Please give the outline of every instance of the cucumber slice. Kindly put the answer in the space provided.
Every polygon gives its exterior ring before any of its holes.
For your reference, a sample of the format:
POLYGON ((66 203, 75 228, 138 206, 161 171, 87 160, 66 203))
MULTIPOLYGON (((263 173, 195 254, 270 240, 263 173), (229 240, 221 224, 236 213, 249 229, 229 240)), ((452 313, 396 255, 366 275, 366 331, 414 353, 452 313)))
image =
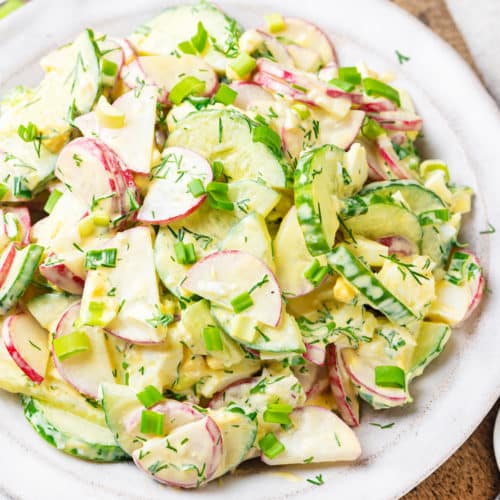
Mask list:
POLYGON ((327 145, 320 148, 309 150, 301 155, 295 172, 294 183, 295 201, 297 208, 297 217, 303 232, 307 248, 313 257, 330 251, 334 243, 338 224, 337 213, 340 207, 336 195, 340 187, 339 177, 341 173, 344 151, 332 145, 327 145))
POLYGON ((169 147, 175 146, 184 147, 198 153, 210 162, 219 161, 224 164, 224 173, 233 181, 244 179, 260 180, 275 188, 286 188, 288 168, 280 148, 270 147, 257 140, 256 130, 261 130, 263 126, 257 124, 241 113, 235 110, 225 109, 211 109, 191 113, 181 121, 166 141, 169 147))
POLYGON ((243 216, 251 212, 255 212, 265 217, 272 211, 281 199, 281 195, 276 191, 266 186, 260 182, 252 180, 242 180, 228 183, 228 199, 235 204, 235 211, 237 216, 243 216))
POLYGON ((451 329, 448 325, 441 323, 423 322, 417 337, 417 344, 413 353, 408 378, 411 379, 421 375, 425 369, 443 350, 451 335, 451 329))
POLYGON ((271 238, 268 231, 265 220, 262 216, 256 213, 250 213, 231 229, 227 236, 220 244, 219 250, 239 250, 253 255, 266 263, 269 268, 274 271, 275 266, 274 263, 271 238))
POLYGON ((222 461, 215 473, 214 477, 219 477, 235 469, 244 459, 254 444, 257 431, 257 424, 246 415, 242 413, 238 413, 234 411, 222 409, 209 412, 210 417, 214 420, 221 432, 223 441, 223 454, 222 461))
POLYGON ((330 253, 327 256, 328 261, 332 268, 346 279, 363 297, 370 306, 378 310, 390 320, 399 325, 411 329, 415 328, 418 318, 410 309, 388 290, 372 272, 344 245, 339 245, 330 253))
POLYGON ((421 247, 421 253, 431 258, 439 269, 445 267, 448 261, 451 250, 455 246, 457 237, 457 229, 450 224, 432 224, 423 226, 423 235, 421 247))
POLYGON ((37 268, 43 253, 43 247, 35 244, 30 244, 21 250, 17 251, 16 255, 5 280, 0 290, 0 314, 6 314, 17 302, 27 289, 37 268))
POLYGON ((315 265, 316 259, 321 267, 326 264, 326 260, 324 256, 315 259, 308 250, 301 228, 298 221, 296 207, 292 206, 281 222, 279 229, 274 240, 274 252, 276 265, 277 277, 280 287, 287 298, 304 295, 312 291, 316 285, 310 280, 306 278, 305 273, 315 265))
POLYGON ((84 459, 99 462, 112 462, 126 460, 128 456, 115 442, 112 434, 107 427, 95 423, 45 402, 40 401, 34 398, 23 396, 22 401, 25 416, 30 424, 42 438, 62 452, 84 459))
POLYGON ((252 319, 242 314, 236 315, 230 310, 211 304, 211 313, 223 330, 232 338, 238 342, 250 348, 261 351, 277 353, 278 352, 293 352, 300 353, 305 352, 305 348, 299 328, 294 318, 286 312, 282 313, 281 320, 277 327, 270 327, 252 319))
POLYGON ((196 33, 198 22, 202 23, 209 36, 210 44, 204 53, 204 58, 213 66, 222 73, 225 69, 226 58, 235 57, 238 53, 238 40, 243 30, 237 22, 223 13, 213 5, 207 2, 199 2, 193 5, 181 5, 165 9, 161 14, 138 28, 131 37, 131 41, 138 49, 141 54, 169 55, 178 50, 179 43, 190 40, 196 33))
POLYGON ((27 308, 41 326, 50 332, 54 331, 60 318, 65 311, 79 300, 79 298, 65 293, 48 293, 46 294, 40 295, 30 300, 26 305, 27 308))
POLYGON ((375 182, 368 184, 358 195, 369 199, 374 196, 385 198, 389 198, 396 193, 400 192, 404 199, 408 204, 411 210, 417 214, 427 211, 445 208, 446 206, 439 196, 432 191, 426 188, 417 182, 412 180, 395 180, 389 181, 375 182))
POLYGON ((416 215, 402 206, 387 202, 378 202, 368 204, 366 213, 348 218, 344 218, 344 223, 348 230, 355 235, 360 235, 373 240, 377 240, 384 237, 399 236, 404 238, 413 244, 416 253, 420 247, 423 234, 422 228, 416 215))

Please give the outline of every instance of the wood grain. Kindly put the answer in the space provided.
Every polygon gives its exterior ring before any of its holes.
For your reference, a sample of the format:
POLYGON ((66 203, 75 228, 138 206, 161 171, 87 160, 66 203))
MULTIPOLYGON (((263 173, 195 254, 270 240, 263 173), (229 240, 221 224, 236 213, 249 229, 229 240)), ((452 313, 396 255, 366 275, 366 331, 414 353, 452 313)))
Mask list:
MULTIPOLYGON (((494 422, 500 406, 499 400, 478 428, 460 449, 434 473, 404 497, 404 500, 442 500, 446 499, 475 500, 493 500, 500 491, 500 476, 494 456, 492 439, 494 422)), ((391 0, 395 3, 415 16, 451 45, 467 61, 477 74, 481 77, 475 65, 469 50, 446 5, 444 0, 391 0)))

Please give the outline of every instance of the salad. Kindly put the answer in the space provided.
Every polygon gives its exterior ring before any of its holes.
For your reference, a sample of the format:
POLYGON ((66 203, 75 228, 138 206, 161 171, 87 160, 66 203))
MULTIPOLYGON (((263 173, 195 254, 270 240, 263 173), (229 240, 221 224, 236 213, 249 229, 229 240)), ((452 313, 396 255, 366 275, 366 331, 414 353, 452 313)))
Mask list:
POLYGON ((43 79, 36 88, 17 87, 2 98, 0 112, 0 308, 3 340, 0 344, 0 389, 20 395, 26 419, 40 436, 64 453, 95 462, 132 460, 139 469, 163 484, 185 488, 199 487, 234 470, 244 461, 258 457, 267 465, 356 461, 362 452, 355 429, 360 423, 360 401, 379 410, 411 404, 411 384, 443 350, 454 327, 464 321, 480 302, 485 282, 479 260, 458 239, 462 219, 471 209, 472 189, 453 184, 445 161, 419 158, 416 143, 423 125, 408 94, 387 75, 377 74, 362 63, 349 66, 339 63, 332 42, 319 28, 304 20, 271 13, 259 29, 247 29, 204 0, 198 4, 170 7, 123 39, 87 30, 42 59, 43 79))

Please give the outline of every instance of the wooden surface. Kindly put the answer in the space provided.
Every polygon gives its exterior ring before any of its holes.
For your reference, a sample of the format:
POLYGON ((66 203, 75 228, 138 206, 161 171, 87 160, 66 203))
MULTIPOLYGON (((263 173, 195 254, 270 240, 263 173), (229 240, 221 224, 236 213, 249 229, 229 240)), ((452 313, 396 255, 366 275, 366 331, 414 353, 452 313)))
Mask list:
MULTIPOLYGON (((494 499, 500 492, 500 475, 496 465, 492 443, 493 427, 497 412, 500 406, 499 400, 475 432, 458 451, 433 474, 404 497, 404 500, 452 499, 469 500, 487 500, 494 499)), ((480 76, 465 42, 457 28, 443 0, 391 0, 396 4, 408 11, 438 34, 460 53, 476 72, 480 76)))

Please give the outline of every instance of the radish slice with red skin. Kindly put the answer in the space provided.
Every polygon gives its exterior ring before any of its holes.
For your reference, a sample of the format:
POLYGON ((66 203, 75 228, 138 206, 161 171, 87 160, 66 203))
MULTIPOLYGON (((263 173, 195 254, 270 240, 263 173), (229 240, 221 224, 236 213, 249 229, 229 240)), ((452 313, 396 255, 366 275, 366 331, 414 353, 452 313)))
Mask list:
MULTIPOLYGON (((160 101, 169 103, 168 96, 173 87, 181 80, 187 76, 192 76, 205 83, 205 88, 201 95, 210 96, 214 94, 218 87, 218 78, 211 66, 199 57, 188 54, 183 54, 181 58, 171 55, 165 56, 142 56, 137 59, 138 66, 144 75, 143 80, 155 84, 160 90, 160 101)), ((136 80, 135 86, 139 85, 136 80)))
POLYGON ((109 37, 109 39, 118 44, 121 48, 123 56, 123 64, 120 70, 120 78, 121 76, 125 65, 129 64, 133 59, 137 57, 137 51, 133 45, 129 40, 125 38, 113 37, 109 37))
POLYGON ((311 343, 305 343, 306 351, 303 356, 307 360, 316 365, 320 366, 324 365, 326 357, 326 348, 325 344, 321 343, 309 344, 311 343))
POLYGON ((346 424, 352 427, 358 426, 360 422, 359 413, 359 403, 358 398, 351 381, 346 372, 339 349, 332 343, 327 350, 327 361, 329 380, 330 386, 342 418, 346 424))
POLYGON ((375 384, 375 366, 378 364, 365 359, 361 359, 352 349, 343 349, 341 353, 343 366, 354 385, 360 387, 365 392, 374 397, 385 405, 390 407, 403 405, 412 400, 405 390, 400 388, 380 387, 375 384))
POLYGON ((308 98, 306 94, 298 90, 291 87, 285 83, 269 74, 262 72, 257 72, 254 76, 253 81, 257 84, 268 90, 277 94, 281 94, 294 100, 313 106, 315 105, 314 101, 308 98))
POLYGON ((322 392, 328 385, 328 379, 325 367, 318 365, 306 360, 305 364, 296 367, 292 367, 292 370, 299 382, 308 399, 309 399, 322 392))
MULTIPOLYGON (((62 361, 56 355, 54 348, 52 348, 52 357, 59 374, 80 393, 95 400, 98 400, 99 387, 100 383, 113 383, 114 381, 103 330, 97 327, 79 326, 77 331, 82 331, 89 337, 90 349, 84 352, 76 354, 62 361)), ((64 312, 57 325, 55 332, 54 339, 70 334, 76 330, 75 323, 80 317, 80 301, 71 306, 64 312)))
POLYGON ((234 81, 229 86, 238 93, 233 104, 236 107, 243 110, 247 110, 256 102, 269 101, 270 104, 275 101, 271 93, 267 92, 263 87, 253 82, 241 81, 234 81))
POLYGON ((232 310, 231 300, 252 289, 251 296, 253 303, 250 307, 243 311, 244 315, 270 326, 277 326, 281 320, 282 304, 280 289, 273 273, 261 260, 247 253, 233 250, 226 250, 209 255, 191 267, 183 284, 183 288, 228 309, 232 310), (227 273, 230 268, 232 273, 227 273))
POLYGON ((189 190, 190 183, 196 179, 200 180, 205 190, 214 177, 210 164, 199 154, 181 147, 171 147, 165 149, 162 154, 162 163, 153 169, 152 176, 143 204, 138 214, 138 220, 145 223, 158 224, 166 224, 178 219, 186 217, 197 209, 206 198, 206 194, 196 197, 189 190))
POLYGON ((208 406, 209 408, 214 410, 225 407, 230 401, 240 401, 248 394, 250 389, 259 381, 259 377, 251 377, 240 380, 229 385, 219 392, 214 395, 208 406))
MULTIPOLYGON (((125 65, 123 67, 121 71, 121 77, 126 86, 130 89, 136 89, 140 85, 154 85, 153 80, 147 76, 139 61, 138 57, 134 57, 125 65)), ((163 99, 165 98, 165 95, 162 95, 163 99)))
POLYGON ((16 256, 16 247, 12 242, 3 252, 1 256, 0 265, 0 287, 2 286, 6 279, 16 256))
POLYGON ((171 486, 185 488, 194 488, 203 484, 211 479, 222 461, 223 451, 223 442, 221 432, 212 418, 208 416, 200 420, 196 421, 177 428, 166 437, 151 438, 139 449, 134 451, 132 455, 135 464, 150 475, 158 482, 171 486))
POLYGON ((313 49, 318 52, 324 65, 331 63, 337 63, 337 56, 333 45, 328 36, 317 26, 312 23, 293 17, 285 17, 285 29, 279 32, 279 36, 292 41, 301 47, 313 49))
POLYGON ((110 215, 117 214, 122 215, 122 197, 124 197, 128 181, 125 180, 121 167, 121 163, 114 152, 101 141, 90 138, 78 138, 63 148, 58 159, 55 172, 57 177, 67 185, 71 187, 73 193, 89 207, 94 199, 100 199, 99 208, 110 215))
POLYGON ((422 126, 422 119, 413 113, 405 111, 384 111, 377 113, 369 113, 369 117, 376 121, 383 127, 388 130, 403 131, 419 131, 422 126))
POLYGON ((405 238, 398 236, 392 236, 388 237, 380 238, 376 241, 389 248, 389 255, 394 254, 400 254, 406 256, 413 255, 418 253, 418 249, 409 241, 405 238))
MULTIPOLYGON (((165 415, 164 424, 164 435, 166 435, 176 428, 204 418, 203 414, 197 410, 190 404, 173 400, 157 403, 149 410, 165 415)), ((125 420, 125 428, 130 435, 141 435, 147 437, 140 432, 141 419, 144 408, 140 408, 129 415, 125 420)))
POLYGON ((272 465, 303 464, 306 459, 312 456, 312 463, 348 461, 354 461, 361 455, 361 449, 359 441, 352 429, 345 424, 339 417, 326 408, 314 406, 308 406, 295 409, 289 416, 293 426, 287 430, 282 429, 274 433, 276 437, 284 446, 284 451, 272 459, 262 454, 261 458, 264 463, 272 465))
POLYGON ((370 141, 363 138, 358 138, 356 142, 358 142, 365 148, 368 167, 369 167, 368 174, 368 178, 373 181, 386 180, 391 178, 389 174, 390 171, 387 167, 387 171, 380 163, 375 145, 370 141))
POLYGON ((85 282, 83 278, 77 275, 66 266, 64 262, 57 262, 56 256, 52 253, 48 257, 39 267, 40 274, 46 279, 59 288, 72 294, 78 295, 82 295, 85 282), (51 260, 55 262, 54 264, 49 263, 51 260))
POLYGON ((31 218, 29 210, 27 207, 4 207, 3 209, 4 217, 10 214, 15 217, 19 227, 20 233, 20 243, 24 245, 28 244, 30 242, 31 222, 31 218))
POLYGON ((413 173, 406 167, 401 164, 389 137, 385 134, 378 136, 376 140, 378 152, 382 160, 390 169, 396 178, 401 179, 415 179, 413 173))
POLYGON ((331 62, 324 66, 318 73, 318 77, 321 81, 328 82, 333 79, 337 77, 338 73, 338 67, 336 62, 331 62))
POLYGON ((17 365, 25 374, 28 378, 37 384, 42 383, 45 377, 46 370, 50 352, 48 346, 48 332, 40 326, 36 320, 29 314, 25 313, 22 313, 7 317, 3 325, 3 340, 7 351, 17 365))
POLYGON ((397 105, 392 101, 388 99, 384 98, 374 98, 363 95, 361 101, 359 104, 359 109, 368 112, 372 112, 376 113, 390 111, 397 111, 397 105))

